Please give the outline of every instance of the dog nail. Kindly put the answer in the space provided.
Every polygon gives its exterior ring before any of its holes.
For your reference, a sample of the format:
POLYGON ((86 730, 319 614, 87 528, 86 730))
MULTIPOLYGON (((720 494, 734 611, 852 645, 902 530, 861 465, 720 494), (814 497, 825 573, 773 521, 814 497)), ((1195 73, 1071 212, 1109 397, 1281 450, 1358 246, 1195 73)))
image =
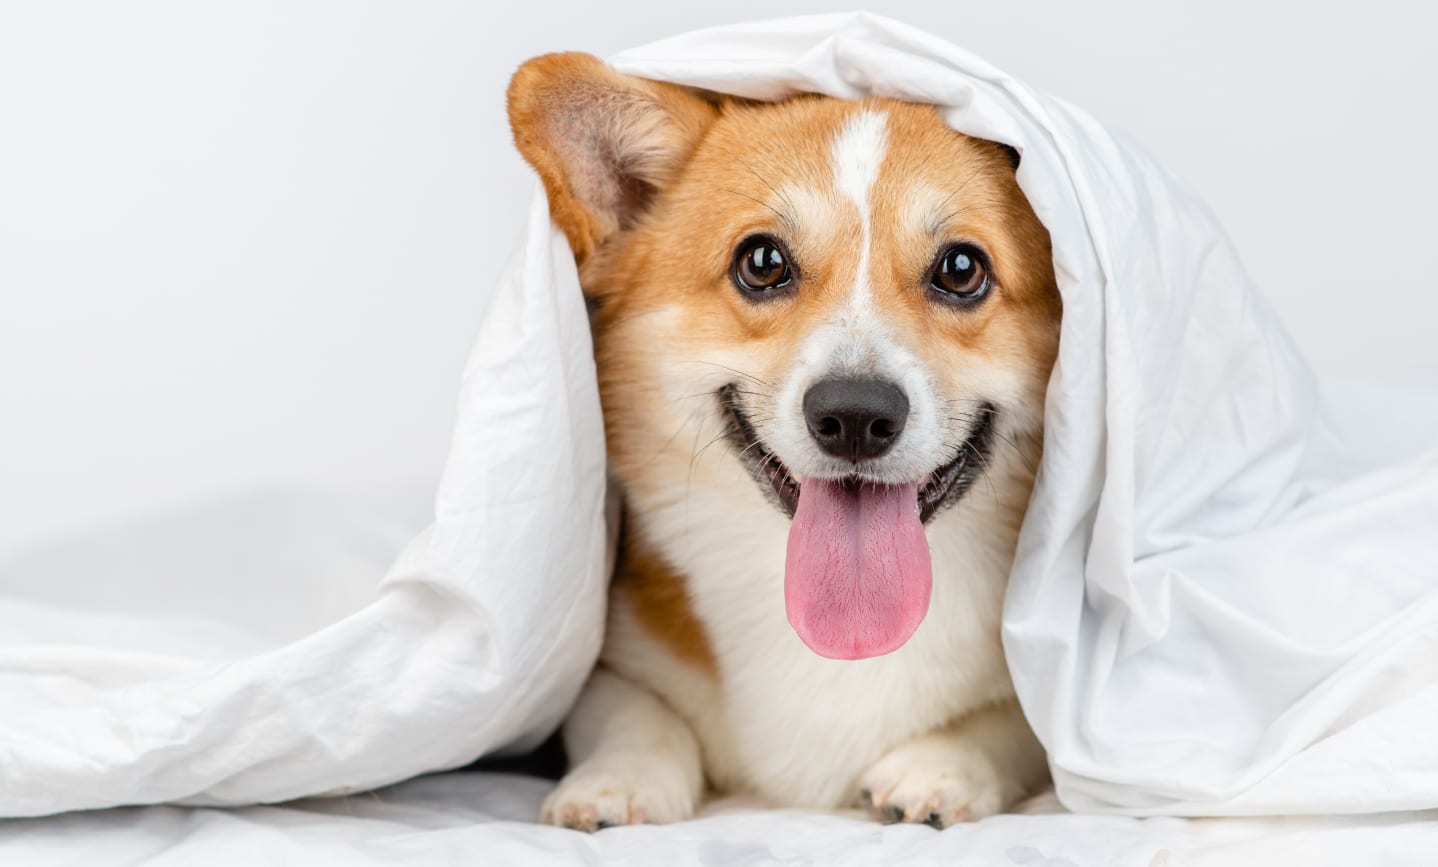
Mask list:
POLYGON ((884 821, 891 824, 901 822, 904 817, 904 809, 898 805, 891 804, 883 807, 883 813, 884 821))
POLYGON ((614 827, 615 823, 602 819, 597 822, 595 828, 596 831, 614 827))
POLYGON ((938 812, 934 811, 929 814, 925 820, 925 824, 938 830, 943 830, 944 826, 941 818, 938 812))
POLYGON ((860 794, 861 802, 866 805, 872 804, 872 790, 866 787, 861 789, 860 794))

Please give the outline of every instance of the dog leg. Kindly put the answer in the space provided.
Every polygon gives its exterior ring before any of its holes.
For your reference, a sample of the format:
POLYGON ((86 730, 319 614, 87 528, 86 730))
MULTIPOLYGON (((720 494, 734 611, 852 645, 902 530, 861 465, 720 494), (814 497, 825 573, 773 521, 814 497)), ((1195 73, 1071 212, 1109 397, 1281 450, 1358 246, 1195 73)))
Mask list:
POLYGON ((623 824, 674 822, 692 817, 702 792, 703 778, 698 742, 687 724, 651 692, 604 668, 595 669, 564 729, 564 740, 572 768, 542 805, 542 821, 588 832, 623 824))
POLYGON ((943 729, 904 744, 882 758, 860 777, 860 800, 875 817, 886 822, 915 822, 942 828, 955 823, 980 819, 1007 809, 1036 788, 1046 776, 1045 755, 1014 700, 966 715, 943 729))

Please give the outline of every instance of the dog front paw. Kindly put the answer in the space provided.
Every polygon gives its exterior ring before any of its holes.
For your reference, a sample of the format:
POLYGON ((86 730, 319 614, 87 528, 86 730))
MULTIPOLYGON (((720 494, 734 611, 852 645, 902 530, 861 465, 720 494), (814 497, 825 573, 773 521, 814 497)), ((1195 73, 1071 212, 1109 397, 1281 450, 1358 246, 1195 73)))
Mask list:
POLYGON ((1012 805, 1022 794, 1022 786, 1004 776, 989 756, 953 738, 936 738, 914 742, 900 747, 877 762, 860 779, 860 801, 875 818, 887 823, 922 823, 941 829, 957 823, 977 820, 997 813, 1012 805))
POLYGON ((648 823, 660 824, 692 818, 696 808, 695 797, 681 775, 664 773, 639 756, 628 765, 618 759, 609 759, 601 766, 590 764, 582 765, 564 777, 543 803, 541 817, 543 822, 592 833, 611 826, 648 823))

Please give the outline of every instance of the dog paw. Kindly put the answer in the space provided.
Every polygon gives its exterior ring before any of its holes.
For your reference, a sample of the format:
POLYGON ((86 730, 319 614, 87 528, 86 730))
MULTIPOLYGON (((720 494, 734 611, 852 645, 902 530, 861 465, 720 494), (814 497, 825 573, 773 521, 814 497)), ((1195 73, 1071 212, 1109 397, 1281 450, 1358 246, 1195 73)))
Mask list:
POLYGON ((647 823, 659 824, 684 820, 693 817, 697 801, 682 779, 666 779, 665 773, 651 773, 654 769, 640 760, 624 771, 608 761, 603 767, 581 766, 565 776, 542 804, 541 819, 546 823, 588 832, 592 832, 619 825, 647 823))
POLYGON ((886 823, 923 823, 941 829, 957 823, 978 820, 1005 810, 1021 793, 1020 788, 1004 777, 985 753, 945 742, 921 741, 902 746, 881 759, 860 778, 860 801, 873 817, 886 823))

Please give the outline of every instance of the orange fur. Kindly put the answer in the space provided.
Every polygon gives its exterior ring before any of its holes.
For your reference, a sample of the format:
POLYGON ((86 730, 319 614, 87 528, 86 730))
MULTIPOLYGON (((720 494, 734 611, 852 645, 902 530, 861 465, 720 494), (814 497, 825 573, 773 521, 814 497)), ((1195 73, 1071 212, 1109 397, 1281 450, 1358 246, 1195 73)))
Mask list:
POLYGON ((641 625, 676 657, 712 678, 717 676, 717 666, 707 632, 692 608, 684 580, 633 532, 626 533, 620 557, 616 567, 613 589, 615 598, 628 605, 641 625))
POLYGON ((581 265, 599 244, 622 228, 643 208, 653 187, 663 183, 677 170, 679 161, 714 114, 715 107, 677 86, 620 75, 589 54, 561 52, 532 59, 517 72, 509 86, 507 102, 517 147, 540 175, 550 199, 553 218, 564 230, 581 265), (616 167, 625 181, 616 185, 607 176, 616 167))

